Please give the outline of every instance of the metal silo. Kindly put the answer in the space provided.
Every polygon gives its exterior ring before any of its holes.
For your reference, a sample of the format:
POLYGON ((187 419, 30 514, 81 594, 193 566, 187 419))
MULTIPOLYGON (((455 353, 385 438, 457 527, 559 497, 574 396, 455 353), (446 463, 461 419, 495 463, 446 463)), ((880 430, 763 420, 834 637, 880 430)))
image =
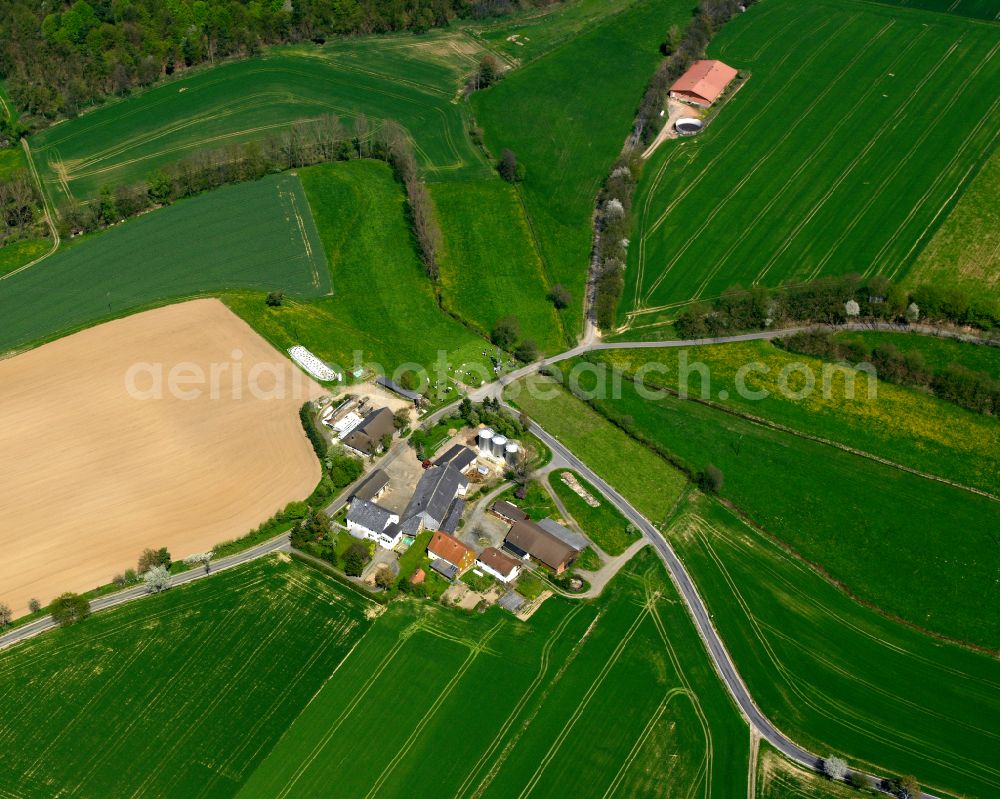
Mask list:
POLYGON ((478 436, 478 441, 480 453, 488 455, 492 453, 492 440, 494 436, 494 431, 489 428, 484 428, 479 431, 478 436))
POLYGON ((499 459, 503 459, 506 445, 508 441, 506 437, 502 435, 495 435, 492 440, 492 452, 493 456, 499 459))
POLYGON ((512 467, 517 465, 519 453, 519 447, 518 443, 514 441, 511 441, 506 444, 505 451, 505 459, 507 464, 512 467))

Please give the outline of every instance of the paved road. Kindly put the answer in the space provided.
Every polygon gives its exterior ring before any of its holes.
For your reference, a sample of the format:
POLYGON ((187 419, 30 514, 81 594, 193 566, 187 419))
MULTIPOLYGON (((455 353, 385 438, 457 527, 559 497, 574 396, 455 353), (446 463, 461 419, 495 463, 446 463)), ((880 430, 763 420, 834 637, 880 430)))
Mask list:
MULTIPOLYGON (((662 559, 686 604, 704 641, 719 675, 750 724, 767 741, 789 758, 811 769, 816 769, 821 757, 799 746, 775 727, 756 705, 712 622, 711 617, 688 572, 660 531, 654 526, 611 486, 593 471, 558 440, 549 434, 536 423, 531 422, 531 432, 551 448, 553 454, 568 464, 601 492, 628 519, 642 532, 662 559)), ((939 799, 934 794, 924 793, 924 799, 939 799)), ((878 775, 869 775, 878 780, 882 778, 878 775)))

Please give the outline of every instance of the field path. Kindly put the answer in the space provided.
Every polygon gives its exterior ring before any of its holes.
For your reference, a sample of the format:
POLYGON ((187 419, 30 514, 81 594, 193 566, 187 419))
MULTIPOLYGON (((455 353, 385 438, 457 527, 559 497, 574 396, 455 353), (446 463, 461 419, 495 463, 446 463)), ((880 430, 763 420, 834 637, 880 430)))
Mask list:
POLYGON ((31 174, 41 197, 45 216, 45 220, 49 228, 52 239, 52 245, 49 251, 20 267, 0 276, 0 281, 24 271, 51 256, 58 250, 61 242, 59 231, 55 223, 55 212, 51 204, 36 167, 27 139, 22 137, 21 143, 24 150, 31 174))

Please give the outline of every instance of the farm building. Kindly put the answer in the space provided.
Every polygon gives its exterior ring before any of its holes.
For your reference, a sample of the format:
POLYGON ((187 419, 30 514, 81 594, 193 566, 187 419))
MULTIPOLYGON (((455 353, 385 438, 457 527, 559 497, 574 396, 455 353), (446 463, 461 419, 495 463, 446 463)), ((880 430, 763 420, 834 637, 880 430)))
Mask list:
POLYGON ((439 466, 450 465, 459 472, 466 473, 475 464, 477 456, 476 452, 465 446, 457 443, 435 461, 435 465, 439 466))
POLYGON ((487 573, 506 584, 516 579, 520 573, 520 563, 494 547, 488 547, 481 552, 477 560, 477 565, 487 573))
POLYGON ((557 574, 561 573, 573 563, 577 556, 578 551, 534 522, 529 520, 515 522, 507 534, 504 543, 504 548, 522 559, 533 558, 554 570, 557 574))
POLYGON ((453 579, 459 574, 469 568, 474 564, 476 557, 473 550, 450 535, 441 531, 436 531, 427 547, 428 556, 432 559, 431 567, 449 579, 453 579))
POLYGON ((346 519, 348 532, 356 537, 375 541, 380 546, 387 549, 391 549, 399 543, 402 534, 398 524, 399 520, 398 515, 374 503, 361 499, 356 499, 351 504, 346 519))
POLYGON ((372 471, 355 489, 350 497, 351 502, 356 499, 373 502, 380 498, 386 491, 389 487, 390 479, 387 473, 383 470, 377 468, 372 471))
POLYGON ((494 515, 510 524, 529 519, 528 515, 521 510, 515 505, 504 500, 498 500, 490 507, 489 512, 494 515))
POLYGON ((393 414, 390 409, 383 407, 369 414, 349 433, 342 440, 343 445, 362 457, 377 454, 382 448, 382 439, 387 435, 392 436, 395 431, 393 414))
POLYGON ((452 504, 445 518, 440 524, 438 529, 449 534, 453 534, 456 530, 465 508, 465 502, 460 499, 456 499, 452 504))
POLYGON ((542 529, 564 542, 578 552, 581 551, 588 546, 589 542, 584 536, 571 530, 549 518, 541 519, 537 524, 542 529))
POLYGON ((458 471, 448 465, 443 466, 433 466, 425 471, 418 482, 413 494, 402 515, 401 528, 406 535, 414 535, 424 528, 438 530, 449 516, 454 501, 465 494, 469 484, 468 479, 458 471))
POLYGON ((374 381, 375 384, 411 401, 419 407, 424 398, 418 393, 414 391, 408 390, 389 378, 382 376, 377 376, 374 381))
POLYGON ((737 71, 720 61, 703 59, 694 62, 690 68, 672 85, 669 97, 680 100, 702 108, 708 108, 719 98, 729 84, 738 75, 737 71))

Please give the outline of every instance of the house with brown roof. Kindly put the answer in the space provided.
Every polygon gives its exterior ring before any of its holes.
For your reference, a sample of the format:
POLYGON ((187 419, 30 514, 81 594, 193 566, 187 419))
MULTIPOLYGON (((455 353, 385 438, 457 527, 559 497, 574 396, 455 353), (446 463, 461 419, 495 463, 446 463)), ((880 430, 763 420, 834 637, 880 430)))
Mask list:
POLYGON ((387 435, 391 437, 395 431, 393 412, 389 408, 383 407, 371 413, 349 433, 342 440, 343 445, 362 457, 376 454, 383 449, 382 439, 387 435))
POLYGON ((504 541, 504 548, 521 559, 533 558, 547 566, 557 573, 561 573, 575 561, 578 551, 543 528, 533 521, 528 520, 515 522, 511 527, 504 541))
POLYGON ((719 98, 729 84, 738 74, 736 70, 720 61, 704 59, 693 62, 691 66, 673 85, 670 90, 670 97, 687 102, 700 108, 708 108, 719 98))
POLYGON ((488 547, 481 552, 475 563, 485 572, 506 584, 516 579, 519 575, 521 566, 518 561, 493 547, 488 547))
POLYGON ((476 558, 474 551, 454 537, 442 531, 436 531, 428 545, 427 552, 432 561, 431 567, 451 579, 472 566, 476 558))
POLYGON ((504 500, 498 500, 490 507, 489 512, 494 515, 510 524, 528 519, 528 515, 514 504, 504 500))

